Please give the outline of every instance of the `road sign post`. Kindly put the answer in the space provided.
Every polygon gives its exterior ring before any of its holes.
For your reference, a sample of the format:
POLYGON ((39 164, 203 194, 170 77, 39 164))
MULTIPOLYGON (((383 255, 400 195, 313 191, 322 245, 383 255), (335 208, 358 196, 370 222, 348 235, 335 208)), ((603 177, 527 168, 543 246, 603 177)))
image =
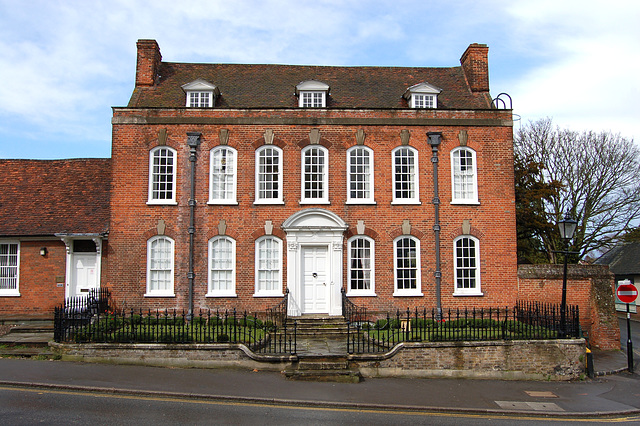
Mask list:
POLYGON ((638 289, 628 280, 623 280, 617 289, 616 292, 618 299, 627 305, 627 336, 628 334, 627 343, 628 371, 631 373, 634 372, 633 350, 631 336, 630 325, 630 303, 634 302, 638 295, 638 289))

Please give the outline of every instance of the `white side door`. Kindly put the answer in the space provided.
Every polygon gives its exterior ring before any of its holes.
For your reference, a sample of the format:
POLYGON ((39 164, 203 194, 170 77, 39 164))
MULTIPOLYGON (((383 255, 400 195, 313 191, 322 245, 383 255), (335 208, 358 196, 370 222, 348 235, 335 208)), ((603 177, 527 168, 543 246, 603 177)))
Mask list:
POLYGON ((87 296, 90 289, 98 287, 96 257, 96 253, 73 253, 73 259, 72 278, 70 286, 69 296, 73 297, 80 296, 87 296))
POLYGON ((312 247, 302 247, 302 274, 303 306, 302 313, 318 313, 329 314, 329 291, 330 287, 328 265, 328 246, 314 246, 312 247))

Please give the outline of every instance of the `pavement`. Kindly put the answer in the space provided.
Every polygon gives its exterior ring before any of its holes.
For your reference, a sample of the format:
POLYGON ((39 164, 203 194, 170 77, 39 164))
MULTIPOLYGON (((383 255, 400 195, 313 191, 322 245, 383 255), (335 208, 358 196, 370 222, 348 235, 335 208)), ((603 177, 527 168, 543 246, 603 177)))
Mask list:
MULTIPOLYGON (((0 363, 0 387, 24 387, 174 398, 179 397, 238 402, 344 408, 404 410, 496 414, 523 414, 568 417, 629 416, 640 422, 640 375, 625 372, 572 382, 512 381, 458 379, 368 378, 360 383, 311 382, 288 380, 279 372, 235 369, 184 369, 9 358, 1 358, 0 363)), ((609 360, 612 366, 619 365, 620 356, 612 355, 609 360)))
MULTIPOLYGON (((0 358, 0 386, 68 390, 147 396, 196 398, 223 401, 342 408, 403 410, 468 413, 537 415, 567 417, 628 416, 640 423, 640 358, 635 360, 635 374, 627 373, 626 353, 622 351, 593 351, 596 378, 568 382, 514 381, 458 379, 390 378, 368 378, 360 383, 314 382, 288 380, 279 372, 236 369, 183 369, 10 358, 0 358)), ((33 343, 34 335, 24 334, 23 338, 33 343)), ((317 348, 304 348, 312 354, 317 348)))

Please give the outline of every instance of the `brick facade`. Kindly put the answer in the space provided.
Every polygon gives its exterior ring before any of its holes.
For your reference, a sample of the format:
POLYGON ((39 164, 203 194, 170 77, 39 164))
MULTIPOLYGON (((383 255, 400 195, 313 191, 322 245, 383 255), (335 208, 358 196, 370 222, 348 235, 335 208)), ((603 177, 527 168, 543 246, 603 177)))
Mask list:
MULTIPOLYGON (((322 209, 338 216, 347 226, 341 247, 329 248, 342 252, 342 286, 348 286, 347 238, 357 234, 360 220, 375 243, 375 296, 351 297, 354 303, 376 310, 435 305, 435 218, 432 150, 426 133, 439 131, 442 135, 438 153, 441 241, 442 307, 514 305, 517 294, 517 281, 511 111, 493 109, 489 101, 486 46, 473 45, 464 53, 462 71, 470 84, 460 94, 444 90, 437 105, 451 105, 445 109, 409 109, 406 104, 387 108, 358 107, 298 108, 293 94, 288 107, 282 107, 274 93, 273 108, 250 104, 234 107, 234 87, 213 71, 186 64, 154 63, 161 55, 152 42, 139 43, 137 86, 128 107, 114 109, 113 125, 111 215, 109 241, 110 264, 107 282, 120 306, 188 309, 189 287, 190 164, 187 132, 201 133, 195 165, 194 269, 193 309, 240 307, 252 311, 264 310, 278 302, 272 298, 255 296, 255 243, 270 221, 273 234, 283 239, 282 289, 294 285, 288 281, 289 252, 283 223, 293 215, 306 209, 322 209), (236 297, 207 297, 208 241, 222 230, 236 241, 236 297), (175 241, 174 297, 145 297, 147 285, 147 239, 162 233, 175 241), (272 141, 283 151, 283 204, 255 205, 256 149, 272 141), (319 135, 318 144, 328 150, 328 204, 301 204, 301 151, 312 142, 319 135), (411 234, 420 241, 421 296, 407 297, 394 296, 394 237, 411 234), (223 144, 237 150, 237 205, 209 205, 210 150, 223 144), (453 240, 463 234, 477 238, 480 252, 481 296, 454 296, 453 240), (176 205, 148 205, 150 150, 162 145, 176 150, 176 205), (347 203, 347 150, 360 143, 373 150, 374 205, 347 203), (405 143, 417 151, 419 205, 394 205, 393 200, 393 174, 392 151, 405 143), (462 145, 476 151, 478 203, 474 205, 452 204, 451 151, 462 145), (220 87, 222 95, 214 108, 184 108, 184 95, 179 86, 201 77, 220 87), (185 80, 176 80, 182 72, 185 80), (152 75, 156 68, 161 75, 152 75)), ((328 105, 340 105, 340 77, 349 78, 349 69, 325 67, 319 71, 335 79, 328 105)), ((262 81, 246 81, 258 97, 280 89, 262 81)), ((384 70, 390 80, 403 69, 384 70)), ((391 104, 401 102, 402 91, 392 96, 391 104)), ((282 69, 279 75, 307 69, 282 69)), ((363 81, 350 81, 348 86, 364 85, 363 81)), ((436 79, 428 82, 440 86, 446 85, 436 79)), ((300 79, 286 82, 293 88, 300 79)), ((316 78, 309 70, 309 79, 316 78)))

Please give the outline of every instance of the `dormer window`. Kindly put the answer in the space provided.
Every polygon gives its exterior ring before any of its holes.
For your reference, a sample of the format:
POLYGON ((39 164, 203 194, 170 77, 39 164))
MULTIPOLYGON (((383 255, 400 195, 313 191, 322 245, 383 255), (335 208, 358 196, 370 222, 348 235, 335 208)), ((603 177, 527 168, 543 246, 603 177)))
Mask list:
POLYGON ((220 94, 219 89, 214 85, 202 79, 198 79, 194 81, 181 86, 186 94, 186 107, 191 108, 210 108, 215 106, 215 100, 220 94))
POLYGON ((299 107, 304 108, 322 108, 326 107, 326 102, 329 91, 329 86, 322 82, 314 80, 309 80, 302 82, 296 86, 296 95, 299 99, 299 107))
POLYGON ((437 97, 442 91, 442 89, 427 83, 423 82, 410 87, 406 91, 403 96, 408 101, 411 108, 437 108, 437 97))

